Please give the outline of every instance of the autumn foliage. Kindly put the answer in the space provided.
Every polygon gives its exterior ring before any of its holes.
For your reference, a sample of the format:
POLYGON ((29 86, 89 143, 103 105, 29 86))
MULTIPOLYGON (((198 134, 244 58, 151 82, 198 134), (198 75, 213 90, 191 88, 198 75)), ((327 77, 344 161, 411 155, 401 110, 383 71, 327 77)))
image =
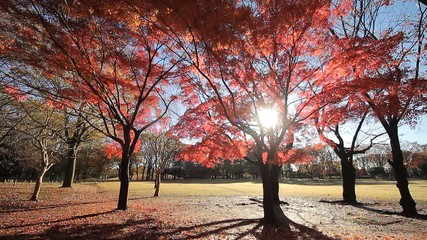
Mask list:
POLYGON ((125 185, 121 197, 120 209, 126 209, 129 158, 135 152, 140 134, 164 116, 174 96, 165 95, 164 87, 170 85, 169 80, 178 76, 177 70, 180 62, 180 57, 170 52, 174 44, 167 35, 153 26, 150 19, 151 11, 142 8, 138 14, 127 11, 124 5, 116 5, 117 9, 106 9, 96 5, 87 6, 88 2, 37 1, 5 1, 1 3, 2 17, 3 43, 10 41, 9 47, 2 50, 2 55, 9 56, 11 72, 15 65, 23 63, 30 67, 30 71, 36 71, 41 78, 61 80, 64 84, 58 89, 48 89, 53 95, 59 97, 56 102, 70 107, 74 106, 74 100, 83 101, 86 105, 85 111, 100 121, 101 126, 89 121, 92 126, 119 144, 121 149, 122 169, 121 179, 125 185), (133 25, 128 21, 133 19, 133 25))
MULTIPOLYGON (((276 223, 286 221, 280 206, 279 195, 279 173, 283 164, 310 160, 304 150, 296 147, 297 134, 307 134, 302 130, 314 120, 322 140, 333 146, 334 142, 322 135, 323 130, 351 120, 373 116, 379 120, 393 141, 393 162, 403 168, 399 153, 397 129, 399 122, 414 124, 426 111, 425 103, 426 81, 420 65, 425 64, 424 54, 425 9, 419 7, 418 31, 412 32, 372 29, 375 11, 366 12, 363 1, 298 0, 288 1, 273 0, 269 1, 211 0, 113 1, 5 0, 0 3, 0 57, 5 60, 1 70, 10 80, 4 90, 19 101, 25 101, 25 89, 36 89, 47 94, 50 105, 63 109, 72 109, 90 125, 114 142, 106 150, 111 157, 120 157, 120 191, 118 209, 127 209, 130 159, 139 148, 141 135, 160 121, 170 110, 172 102, 179 100, 185 110, 172 130, 174 136, 188 143, 179 158, 211 166, 223 160, 245 159, 258 166, 263 180, 263 203, 266 223, 276 223), (275 114, 267 117, 278 119, 272 124, 264 123, 266 109, 275 114), (407 67, 414 60, 416 67, 407 67)), ((367 1, 370 7, 388 7, 392 1, 367 1)))

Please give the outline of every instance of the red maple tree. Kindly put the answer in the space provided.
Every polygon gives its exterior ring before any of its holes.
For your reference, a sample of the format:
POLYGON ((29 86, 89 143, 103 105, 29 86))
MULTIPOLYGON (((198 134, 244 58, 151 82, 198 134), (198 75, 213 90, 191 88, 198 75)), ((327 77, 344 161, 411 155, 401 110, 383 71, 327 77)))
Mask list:
POLYGON ((235 1, 203 1, 179 3, 175 1, 165 1, 157 5, 160 10, 158 19, 165 25, 164 30, 174 35, 190 62, 189 80, 182 83, 189 104, 197 104, 186 112, 176 128, 180 136, 194 139, 197 143, 187 148, 182 155, 187 160, 197 161, 209 166, 223 159, 231 160, 244 158, 259 166, 263 184, 263 197, 264 219, 267 224, 285 222, 286 218, 280 208, 278 176, 284 162, 293 161, 300 151, 293 149, 294 133, 308 116, 307 112, 316 112, 310 107, 311 99, 304 91, 313 87, 316 73, 321 69, 323 47, 330 38, 330 21, 341 7, 331 10, 330 1, 249 1, 245 2, 235 1), (278 119, 273 125, 264 121, 266 112, 275 112, 267 117, 278 119))
MULTIPOLYGON (((411 23, 394 25, 392 21, 389 28, 379 27, 375 24, 377 19, 385 17, 379 15, 383 8, 388 8, 392 4, 389 0, 379 3, 356 1, 354 10, 347 20, 344 16, 342 27, 334 28, 334 34, 337 40, 333 50, 331 59, 325 69, 330 81, 324 81, 324 90, 329 96, 333 95, 356 106, 354 113, 367 105, 370 109, 372 114, 381 124, 389 137, 392 151, 392 159, 389 163, 393 167, 401 197, 400 203, 404 214, 413 215, 417 214, 414 201, 409 191, 408 182, 398 135, 398 127, 403 123, 414 125, 421 115, 425 114, 426 76, 421 67, 426 62, 422 56, 425 42, 424 35, 426 28, 425 24, 427 8, 418 4, 418 16, 408 15, 401 21, 411 23)), ((394 16, 384 16, 390 18, 394 16)))
POLYGON ((168 36, 154 27, 151 22, 151 10, 140 8, 138 13, 131 12, 125 5, 112 3, 107 5, 103 2, 84 1, 80 2, 10 0, 1 2, 0 7, 2 18, 1 26, 2 44, 6 42, 8 47, 1 49, 2 55, 15 62, 25 64, 33 71, 37 71, 46 78, 59 80, 65 82, 65 86, 55 91, 55 96, 62 97, 55 104, 73 105, 74 99, 85 102, 86 115, 97 118, 102 127, 87 119, 92 126, 119 144, 121 148, 120 178, 121 184, 118 205, 118 209, 126 210, 129 184, 129 159, 135 151, 140 134, 164 116, 173 98, 165 93, 165 87, 170 84, 169 80, 178 76, 177 71, 181 59, 170 52, 174 45, 168 36))

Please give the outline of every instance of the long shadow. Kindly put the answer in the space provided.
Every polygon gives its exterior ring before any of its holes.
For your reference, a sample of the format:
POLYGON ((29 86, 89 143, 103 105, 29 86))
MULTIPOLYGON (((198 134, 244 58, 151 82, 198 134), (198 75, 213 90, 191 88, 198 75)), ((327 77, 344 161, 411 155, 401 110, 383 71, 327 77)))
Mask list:
POLYGON ((278 239, 276 240, 289 239, 317 239, 332 240, 333 238, 327 236, 316 230, 294 222, 290 220, 286 225, 274 226, 265 225, 262 223, 262 219, 227 219, 229 220, 216 221, 208 223, 193 225, 186 227, 181 227, 171 231, 163 232, 161 236, 176 236, 177 238, 172 239, 196 239, 214 236, 218 234, 223 237, 228 235, 227 239, 241 239, 247 237, 254 237, 257 239, 267 239, 271 240, 278 239), (233 232, 229 233, 226 231, 243 226, 248 226, 249 229, 240 233, 233 232), (186 233, 194 229, 208 229, 198 233, 186 233), (262 228, 262 231, 258 230, 262 228))
POLYGON ((97 213, 81 215, 68 218, 61 219, 49 221, 45 221, 28 224, 18 225, 9 226, 5 227, 0 227, 0 229, 8 229, 15 228, 28 227, 42 225, 47 224, 47 225, 66 221, 70 221, 74 220, 87 218, 94 217, 110 213, 114 212, 116 210, 112 210, 108 211, 97 213))
MULTIPOLYGON (((163 233, 167 236, 170 236, 179 234, 186 239, 189 238, 198 238, 207 237, 207 236, 220 233, 224 231, 239 227, 256 223, 259 223, 254 227, 257 228, 261 227, 260 219, 230 219, 228 220, 215 221, 209 223, 194 225, 186 227, 180 227, 174 230, 163 233), (181 234, 187 232, 193 229, 204 228, 208 228, 213 227, 214 229, 209 230, 202 232, 194 234, 181 234)), ((248 235, 250 232, 247 231, 248 235)))
POLYGON ((353 205, 354 207, 370 211, 380 214, 391 215, 395 215, 404 217, 409 218, 424 220, 427 220, 427 215, 422 214, 412 215, 406 215, 401 212, 396 211, 392 211, 370 207, 365 204, 360 204, 356 205, 353 205))
POLYGON ((423 220, 427 220, 427 215, 422 214, 414 215, 406 215, 401 212, 397 211, 393 211, 382 209, 371 207, 371 206, 376 204, 368 203, 363 203, 359 202, 355 204, 352 204, 346 203, 341 200, 335 201, 322 200, 318 202, 333 204, 348 205, 352 206, 356 208, 362 209, 373 212, 378 214, 387 215, 393 215, 400 216, 408 218, 418 219, 423 220))
MULTIPOLYGON (((66 226, 62 225, 54 225, 41 233, 24 233, 19 235, 2 237, 2 239, 100 239, 191 239, 211 238, 220 237, 228 239, 240 239, 244 238, 265 239, 318 239, 331 240, 333 239, 316 230, 296 223, 291 221, 286 225, 280 227, 268 226, 264 226, 259 219, 231 219, 181 227, 160 227, 154 219, 150 218, 139 220, 129 220, 124 222, 103 224, 101 223, 92 223, 66 226), (237 232, 233 229, 242 227, 246 229, 241 232, 237 232)), ((82 218, 86 218, 109 213, 110 212, 101 212, 103 213, 91 214, 49 222, 52 223, 82 218)))
POLYGON ((263 230, 260 236, 257 236, 258 239, 279 240, 286 239, 305 239, 328 240, 332 240, 336 239, 323 234, 315 229, 296 223, 290 220, 289 225, 278 227, 264 226, 263 230))
POLYGON ((129 200, 137 200, 150 199, 155 197, 152 196, 147 196, 143 197, 131 197, 127 199, 129 200))
POLYGON ((66 226, 53 226, 42 233, 38 234, 25 233, 17 235, 1 237, 4 239, 9 240, 44 239, 133 239, 156 239, 158 228, 153 224, 154 220, 149 218, 136 221, 131 220, 121 223, 112 223, 104 224, 100 223, 72 225, 66 226), (134 226, 137 230, 132 232, 122 231, 130 226, 134 226))
MULTIPOLYGON (((36 205, 26 206, 22 205, 14 206, 9 206, 5 204, 0 204, 0 213, 7 213, 24 212, 37 211, 39 210, 54 209, 67 207, 78 206, 94 204, 98 204, 111 202, 115 202, 118 200, 108 200, 104 201, 99 201, 77 202, 70 202, 58 204, 42 205, 36 205)), ((134 197, 127 199, 130 200, 139 200, 153 198, 150 196, 146 196, 148 197, 134 197)), ((31 202, 33 201, 27 200, 23 201, 26 202, 31 202)))
MULTIPOLYGON (((33 206, 23 206, 21 205, 13 207, 14 206, 0 205, 0 213, 5 213, 24 212, 35 211, 49 209, 54 209, 73 206, 77 206, 93 204, 97 204, 111 202, 115 202, 115 200, 110 200, 106 201, 99 201, 79 202, 74 202, 76 203, 71 202, 58 204, 54 204, 46 206, 41 205, 33 206)), ((26 201, 30 202, 30 199, 26 201)))

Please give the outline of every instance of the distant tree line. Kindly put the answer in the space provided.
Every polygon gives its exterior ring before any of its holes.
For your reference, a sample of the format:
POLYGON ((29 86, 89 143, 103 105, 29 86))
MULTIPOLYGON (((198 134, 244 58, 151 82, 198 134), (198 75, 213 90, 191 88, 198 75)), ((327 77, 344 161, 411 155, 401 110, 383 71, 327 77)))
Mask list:
MULTIPOLYGON (((170 162, 162 173, 162 179, 192 179, 196 178, 229 179, 259 179, 259 172, 256 166, 246 161, 224 161, 220 164, 216 164, 212 169, 196 162, 180 161, 174 161, 170 162)), ((326 147, 311 153, 314 160, 307 162, 295 164, 285 164, 281 170, 281 179, 303 178, 310 179, 320 179, 341 178, 341 166, 337 158, 329 147, 326 147)), ((376 145, 365 154, 356 158, 356 176, 359 178, 391 178, 394 176, 393 171, 388 161, 391 157, 391 153, 387 146, 381 145, 376 145)), ((407 150, 403 151, 405 158, 405 164, 409 178, 427 178, 427 145, 420 145, 416 143, 406 143, 407 150)), ((139 162, 138 175, 135 163, 132 168, 132 172, 133 180, 154 180, 152 163, 148 162, 139 162)))
MULTIPOLYGON (((40 157, 28 137, 18 131, 10 131, 5 141, 0 144, 0 181, 16 180, 23 181, 35 181, 40 166, 35 160, 40 157)), ((256 179, 260 178, 258 168, 249 162, 242 160, 232 161, 226 160, 211 167, 207 167, 199 163, 172 159, 171 157, 160 174, 161 180, 167 180, 207 178, 216 179, 256 179)), ((76 162, 75 181, 88 181, 113 180, 118 178, 117 162, 109 159, 102 145, 93 139, 85 141, 78 149, 78 161, 76 162)), ((339 161, 328 146, 311 153, 313 161, 293 164, 289 163, 282 166, 280 178, 285 179, 328 179, 341 177, 341 167, 339 161)), ((358 178, 393 178, 393 172, 388 162, 391 157, 390 149, 383 145, 376 145, 365 154, 355 159, 358 178)), ((409 178, 427 178, 427 145, 422 145, 415 143, 407 143, 403 152, 405 159, 405 164, 409 178)), ((130 176, 133 181, 155 181, 155 167, 158 163, 152 157, 145 157, 141 150, 131 160, 130 176)), ((66 167, 66 152, 61 150, 58 156, 59 160, 45 175, 44 180, 58 182, 63 180, 66 167)))

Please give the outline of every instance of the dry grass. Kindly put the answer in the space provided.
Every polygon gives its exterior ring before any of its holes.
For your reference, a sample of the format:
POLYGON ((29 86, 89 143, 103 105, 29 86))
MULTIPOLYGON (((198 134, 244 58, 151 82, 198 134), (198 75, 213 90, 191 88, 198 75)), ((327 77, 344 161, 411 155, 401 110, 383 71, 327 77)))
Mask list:
MULTIPOLYGON (((238 180, 217 180, 208 179, 204 180, 166 181, 161 183, 160 195, 167 196, 186 196, 190 197, 205 196, 258 196, 262 195, 262 185, 260 181, 238 180)), ((285 182, 280 184, 281 197, 308 197, 340 199, 342 194, 342 188, 340 180, 294 180, 285 182)), ((394 200, 399 199, 400 195, 394 181, 368 179, 357 180, 356 188, 356 192, 359 199, 394 200)), ((411 194, 416 201, 423 201, 427 202, 427 180, 414 180, 410 182, 411 194)), ((140 196, 150 196, 154 193, 153 182, 131 182, 130 189, 130 193, 140 196)), ((105 190, 119 191, 119 182, 101 182, 97 184, 105 190)))

